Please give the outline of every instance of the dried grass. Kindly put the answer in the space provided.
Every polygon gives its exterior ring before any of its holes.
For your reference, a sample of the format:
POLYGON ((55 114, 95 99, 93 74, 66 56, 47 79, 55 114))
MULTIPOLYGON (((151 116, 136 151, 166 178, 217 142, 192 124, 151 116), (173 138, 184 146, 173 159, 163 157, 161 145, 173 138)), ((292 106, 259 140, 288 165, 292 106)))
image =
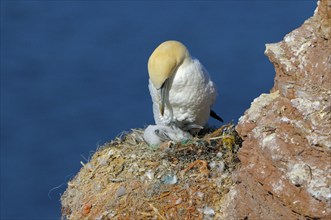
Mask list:
POLYGON ((79 173, 68 183, 68 187, 61 199, 63 219, 200 219, 219 216, 222 199, 228 192, 233 183, 231 173, 240 165, 236 154, 241 145, 241 140, 234 128, 234 124, 228 124, 216 130, 205 130, 193 139, 184 143, 165 142, 157 149, 150 148, 143 140, 143 130, 135 129, 100 147, 88 163, 84 164, 79 173), (205 213, 203 208, 211 208, 215 213, 205 213))

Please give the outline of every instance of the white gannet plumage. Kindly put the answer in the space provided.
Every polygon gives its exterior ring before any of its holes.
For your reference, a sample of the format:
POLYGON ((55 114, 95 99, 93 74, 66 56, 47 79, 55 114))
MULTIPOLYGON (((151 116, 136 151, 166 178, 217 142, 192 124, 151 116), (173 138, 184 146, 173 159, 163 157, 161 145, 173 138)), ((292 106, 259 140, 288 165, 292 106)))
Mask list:
POLYGON ((211 107, 215 101, 217 93, 215 86, 206 70, 198 60, 191 57, 186 47, 181 43, 177 41, 166 41, 158 46, 151 55, 148 62, 149 82, 149 88, 153 103, 153 112, 156 125, 175 126, 185 131, 195 132, 201 129, 207 122, 210 115, 211 107))

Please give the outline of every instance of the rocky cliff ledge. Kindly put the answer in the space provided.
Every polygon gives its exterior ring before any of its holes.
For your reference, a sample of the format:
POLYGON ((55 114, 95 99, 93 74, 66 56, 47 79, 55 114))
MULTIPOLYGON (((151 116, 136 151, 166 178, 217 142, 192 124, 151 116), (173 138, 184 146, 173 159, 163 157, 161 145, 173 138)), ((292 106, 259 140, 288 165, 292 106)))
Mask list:
POLYGON ((79 173, 68 183, 68 187, 61 199, 63 219, 285 219, 331 219, 331 44, 330 40, 331 26, 331 1, 321 0, 313 16, 297 29, 285 36, 284 40, 278 43, 266 45, 266 54, 274 65, 276 71, 275 84, 270 94, 262 94, 252 102, 251 106, 241 118, 235 130, 233 125, 229 124, 211 133, 184 143, 166 143, 158 149, 151 149, 143 142, 141 130, 135 130, 105 145, 96 152, 88 163, 84 164, 79 173))
POLYGON ((238 183, 229 195, 231 196, 225 215, 232 219, 331 219, 331 63, 331 1, 324 0, 319 2, 313 17, 309 19, 299 28, 286 35, 282 42, 271 44, 267 44, 265 53, 274 65, 276 72, 275 83, 270 94, 263 94, 254 100, 251 106, 240 119, 236 129, 244 141, 238 155, 242 164, 241 168, 235 176, 238 183))

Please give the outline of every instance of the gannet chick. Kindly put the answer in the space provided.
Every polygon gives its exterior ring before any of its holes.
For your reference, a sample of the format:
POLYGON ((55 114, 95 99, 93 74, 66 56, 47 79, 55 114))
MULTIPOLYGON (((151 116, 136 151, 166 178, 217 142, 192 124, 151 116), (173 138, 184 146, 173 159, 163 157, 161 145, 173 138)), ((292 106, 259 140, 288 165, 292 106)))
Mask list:
POLYGON ((191 139, 192 137, 189 132, 185 131, 173 126, 159 125, 150 125, 145 129, 144 134, 144 140, 151 146, 157 146, 162 143, 167 141, 171 141, 178 142, 191 139))
POLYGON ((191 133, 198 131, 206 124, 211 112, 211 107, 215 101, 217 93, 214 83, 211 80, 208 73, 199 61, 191 57, 186 47, 181 43, 177 41, 166 41, 158 46, 151 55, 148 61, 149 83, 149 88, 153 103, 153 112, 156 125, 168 125, 175 126, 191 133))

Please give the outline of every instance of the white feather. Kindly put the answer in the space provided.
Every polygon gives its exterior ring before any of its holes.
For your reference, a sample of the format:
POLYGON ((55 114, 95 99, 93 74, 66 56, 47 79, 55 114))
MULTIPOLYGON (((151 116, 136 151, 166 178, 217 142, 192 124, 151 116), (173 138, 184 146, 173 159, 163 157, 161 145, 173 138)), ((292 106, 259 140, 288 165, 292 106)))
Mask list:
POLYGON ((156 89, 151 81, 149 81, 149 89, 152 97, 154 118, 157 125, 175 125, 184 130, 190 130, 196 128, 202 128, 206 123, 209 117, 211 108, 216 98, 217 92, 214 84, 210 79, 209 74, 198 60, 189 58, 179 66, 177 70, 169 80, 170 85, 169 88, 169 101, 165 106, 164 116, 162 116, 159 111, 160 95, 160 91, 156 89))

